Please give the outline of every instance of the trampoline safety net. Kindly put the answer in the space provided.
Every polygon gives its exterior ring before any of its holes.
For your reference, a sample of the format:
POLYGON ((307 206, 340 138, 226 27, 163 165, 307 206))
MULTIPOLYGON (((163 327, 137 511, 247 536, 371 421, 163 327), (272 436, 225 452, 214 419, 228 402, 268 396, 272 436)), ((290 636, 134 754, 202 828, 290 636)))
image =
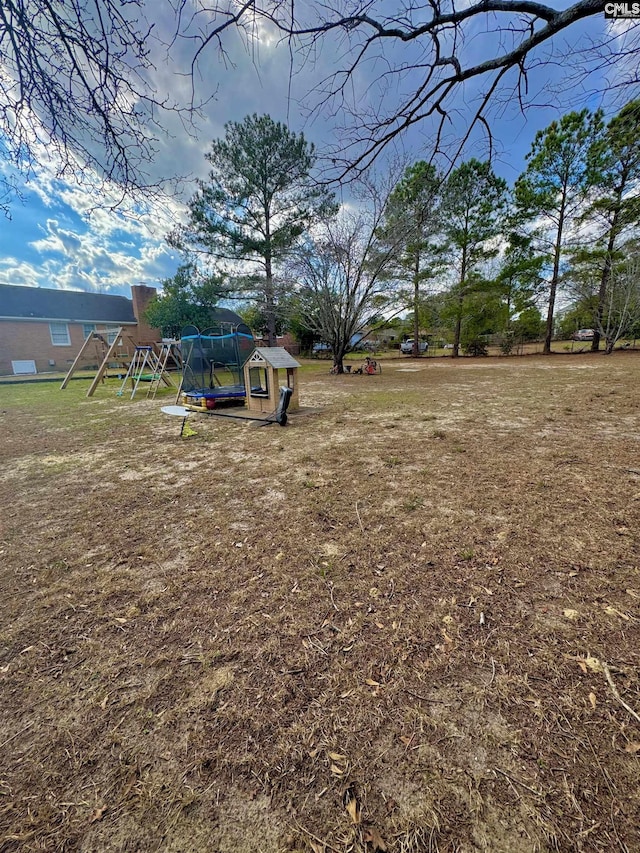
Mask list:
POLYGON ((182 392, 187 402, 198 406, 215 404, 215 400, 230 399, 243 399, 245 395, 243 368, 245 362, 254 350, 254 340, 250 328, 242 323, 228 323, 222 322, 201 332, 194 326, 188 326, 183 329, 181 337, 181 348, 183 363, 183 373, 182 392))

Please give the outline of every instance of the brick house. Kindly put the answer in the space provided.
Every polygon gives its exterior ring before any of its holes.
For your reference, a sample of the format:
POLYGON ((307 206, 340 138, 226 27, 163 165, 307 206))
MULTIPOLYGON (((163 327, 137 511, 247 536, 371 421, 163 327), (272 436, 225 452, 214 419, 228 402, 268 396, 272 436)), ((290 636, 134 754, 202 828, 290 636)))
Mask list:
POLYGON ((143 318, 143 312, 156 291, 153 287, 137 285, 131 287, 132 298, 94 293, 4 285, 0 285, 0 375, 38 373, 67 370, 80 350, 85 340, 93 331, 104 332, 106 338, 112 340, 119 328, 137 344, 152 343, 161 339, 159 330, 150 328, 143 318))
MULTIPOLYGON (((284 335, 278 335, 276 339, 276 346, 285 348, 290 355, 295 356, 300 355, 301 349, 299 342, 289 333, 285 333, 284 335)), ((255 337, 256 346, 265 347, 269 346, 267 337, 255 337)))

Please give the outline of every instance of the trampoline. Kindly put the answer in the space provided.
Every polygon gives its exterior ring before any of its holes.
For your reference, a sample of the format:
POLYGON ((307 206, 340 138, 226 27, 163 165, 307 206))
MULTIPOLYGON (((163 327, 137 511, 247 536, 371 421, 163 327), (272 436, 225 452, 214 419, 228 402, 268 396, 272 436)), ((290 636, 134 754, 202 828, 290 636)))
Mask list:
POLYGON ((216 324, 202 331, 194 326, 188 326, 183 329, 181 337, 181 348, 183 363, 182 394, 184 405, 200 409, 212 409, 220 401, 244 401, 246 394, 243 375, 244 363, 254 350, 254 340, 251 331, 238 315, 226 309, 216 309, 216 324))

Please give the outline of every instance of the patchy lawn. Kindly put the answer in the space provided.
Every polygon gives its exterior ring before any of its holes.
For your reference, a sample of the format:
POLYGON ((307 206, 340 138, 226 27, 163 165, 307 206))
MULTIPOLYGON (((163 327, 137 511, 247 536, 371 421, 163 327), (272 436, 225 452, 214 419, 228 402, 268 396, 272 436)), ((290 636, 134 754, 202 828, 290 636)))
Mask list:
POLYGON ((0 699, 0 850, 5 851, 172 851, 176 853, 492 851, 640 851, 640 562, 638 528, 640 489, 640 353, 517 359, 384 361, 382 376, 329 376, 326 362, 302 369, 302 411, 284 428, 193 415, 194 437, 180 439, 180 420, 160 414, 161 400, 117 398, 115 379, 86 400, 86 384, 0 386, 0 699))

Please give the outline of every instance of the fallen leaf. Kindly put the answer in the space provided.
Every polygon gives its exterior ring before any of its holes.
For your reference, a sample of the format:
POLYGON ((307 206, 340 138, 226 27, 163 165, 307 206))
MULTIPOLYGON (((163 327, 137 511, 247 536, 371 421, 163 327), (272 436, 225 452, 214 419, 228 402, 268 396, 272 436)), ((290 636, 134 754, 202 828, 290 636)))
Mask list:
POLYGON ((326 846, 324 843, 320 844, 309 838, 309 844, 313 853, 326 853, 326 846))
POLYGON ((95 809, 90 819, 90 823, 98 821, 102 819, 107 811, 107 806, 103 805, 95 809))
POLYGON ((594 710, 596 707, 597 701, 596 696, 594 692, 590 692, 589 695, 589 700, 594 710))
POLYGON ((336 752, 328 752, 328 757, 333 761, 338 762, 342 762, 346 760, 346 756, 338 753, 336 752))
POLYGON ((127 619, 120 617, 115 617, 115 621, 119 623, 120 624, 125 624, 127 621, 127 619))
POLYGON ((346 805, 346 810, 349 814, 354 824, 359 824, 361 819, 361 815, 360 810, 357 799, 354 797, 348 801, 346 805))
POLYGON ((373 827, 369 827, 364 834, 364 840, 367 844, 371 844, 373 852, 380 851, 384 853, 389 849, 377 830, 373 827))
POLYGON ((629 742, 625 748, 625 752, 633 754, 640 752, 640 742, 629 742))
POLYGON ((576 610, 571 608, 567 608, 563 610, 563 615, 568 619, 573 621, 579 617, 579 612, 576 610))
POLYGON ((609 605, 605 608, 605 612, 607 615, 618 616, 626 621, 629 621, 630 617, 626 614, 609 605))
POLYGON ((365 681, 366 684, 373 687, 381 687, 380 683, 372 679, 368 678, 365 681))
POLYGON ((107 705, 108 699, 108 693, 101 702, 99 706, 103 709, 101 710, 105 710, 107 705))
POLYGON ((345 768, 340 767, 335 764, 331 764, 330 769, 332 774, 338 777, 341 777, 345 775, 345 768))
POLYGON ((603 671, 602 665, 599 659, 589 655, 585 661, 586 666, 593 672, 599 673, 603 671))
POLYGON ((400 736, 400 738, 401 742, 407 746, 407 747, 412 743, 414 735, 409 736, 400 736))
POLYGON ((442 632, 443 638, 446 644, 451 644, 454 642, 453 641, 449 635, 447 634, 446 630, 442 629, 442 632))

